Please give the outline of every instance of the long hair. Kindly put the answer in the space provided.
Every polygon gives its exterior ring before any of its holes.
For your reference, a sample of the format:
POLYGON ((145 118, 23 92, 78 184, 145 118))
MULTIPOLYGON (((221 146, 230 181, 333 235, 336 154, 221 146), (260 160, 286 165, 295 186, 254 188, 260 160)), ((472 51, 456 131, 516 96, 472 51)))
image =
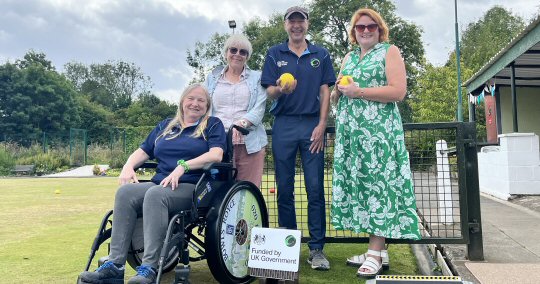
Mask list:
POLYGON ((210 111, 211 103, 211 99, 208 90, 200 83, 196 83, 187 87, 183 92, 180 99, 176 115, 169 123, 164 130, 156 139, 157 140, 162 137, 166 137, 167 140, 172 139, 180 135, 186 127, 186 125, 183 119, 184 115, 182 106, 186 96, 191 93, 194 89, 199 88, 203 89, 205 95, 207 100, 207 109, 205 114, 200 118, 196 129, 191 136, 195 138, 202 136, 206 140, 207 138, 204 133, 207 126, 210 111), (178 133, 172 134, 172 129, 179 126, 180 130, 178 133))
POLYGON ((349 30, 349 41, 353 44, 359 44, 356 38, 355 29, 355 24, 361 17, 365 15, 371 18, 374 22, 378 24, 379 34, 379 42, 384 42, 388 41, 389 37, 389 29, 386 23, 379 13, 371 9, 367 8, 361 8, 356 11, 353 15, 351 19, 349 30))

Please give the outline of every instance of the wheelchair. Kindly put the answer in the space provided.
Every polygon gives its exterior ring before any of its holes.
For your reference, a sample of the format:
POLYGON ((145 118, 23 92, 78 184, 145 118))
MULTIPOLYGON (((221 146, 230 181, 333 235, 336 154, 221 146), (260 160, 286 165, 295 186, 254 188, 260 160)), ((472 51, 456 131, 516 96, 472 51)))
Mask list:
MULTIPOLYGON (((221 163, 213 163, 204 167, 203 173, 194 190, 191 209, 179 212, 170 218, 169 224, 159 259, 156 283, 160 283, 162 274, 170 271, 175 270, 175 279, 173 283, 189 283, 190 261, 198 261, 206 259, 213 277, 221 283, 250 283, 255 279, 249 275, 248 262, 251 231, 253 227, 268 227, 268 215, 266 205, 262 194, 257 186, 249 181, 236 181, 237 169, 232 165, 233 158, 232 131, 234 127, 243 134, 247 134, 249 130, 232 124, 227 134, 227 150, 221 163)), ((128 264, 134 268, 142 264, 143 248, 142 218, 140 216, 135 227, 127 260, 128 264)), ((111 210, 103 218, 97 234, 93 242, 85 270, 88 271, 95 255, 101 245, 111 236, 113 211, 111 210)), ((156 163, 146 163, 140 168, 156 168, 156 163)), ((103 257, 98 260, 98 266, 104 263, 108 257, 103 257)), ((85 283, 78 279, 77 283, 85 283)))

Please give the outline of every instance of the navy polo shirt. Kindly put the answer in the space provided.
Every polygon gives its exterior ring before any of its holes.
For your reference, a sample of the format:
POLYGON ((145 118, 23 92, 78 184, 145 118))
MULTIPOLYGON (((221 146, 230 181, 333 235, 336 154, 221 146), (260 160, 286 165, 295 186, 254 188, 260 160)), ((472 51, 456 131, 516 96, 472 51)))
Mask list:
POLYGON ((262 73, 261 84, 265 88, 269 86, 276 86, 276 82, 283 73, 291 73, 297 81, 297 85, 292 94, 280 96, 277 100, 274 101, 270 111, 274 116, 285 115, 309 115, 318 116, 320 112, 320 86, 326 84, 330 86, 334 85, 336 79, 330 55, 326 49, 320 46, 314 45, 307 41, 308 46, 305 52, 299 57, 288 48, 288 40, 270 48, 267 53, 262 73))
MULTIPOLYGON (((195 130, 198 124, 191 126, 185 128, 180 135, 172 139, 166 139, 172 135, 176 134, 180 130, 179 126, 172 129, 172 133, 161 137, 156 142, 156 139, 163 131, 171 120, 171 118, 165 119, 156 126, 141 145, 140 148, 152 159, 156 159, 158 164, 156 170, 156 174, 152 177, 151 181, 158 184, 176 168, 178 160, 191 160, 209 151, 210 148, 219 147, 226 151, 226 136, 223 124, 217 117, 209 117, 207 125, 204 131, 205 135, 195 138, 191 136, 195 130)), ((191 170, 180 177, 180 182, 196 184, 200 178, 203 172, 202 170, 191 170)))

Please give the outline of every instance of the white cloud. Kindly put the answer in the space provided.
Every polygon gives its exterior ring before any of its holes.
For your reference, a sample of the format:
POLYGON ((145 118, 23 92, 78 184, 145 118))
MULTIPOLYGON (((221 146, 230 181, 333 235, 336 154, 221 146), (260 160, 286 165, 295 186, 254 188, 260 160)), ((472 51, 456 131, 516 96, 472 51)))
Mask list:
MULTIPOLYGON (((289 6, 302 5, 302 1, 277 0, 273 1, 233 0, 145 0, 141 1, 125 0, 24 0, 0 0, 0 61, 20 59, 30 49, 44 52, 60 71, 65 63, 76 60, 87 64, 104 62, 108 60, 123 60, 133 62, 139 66, 146 75, 150 76, 154 84, 154 91, 174 102, 192 77, 192 70, 186 63, 186 51, 193 48, 196 41, 206 42, 213 33, 229 32, 227 20, 236 19, 238 30, 249 20, 258 17, 264 20, 274 13, 283 13, 289 6)), ((447 60, 449 52, 454 49, 454 1, 410 0, 396 0, 397 15, 422 27, 428 61, 441 65, 447 60)), ((471 0, 467 1, 459 0, 458 7, 460 31, 468 23, 478 19, 496 3, 528 19, 539 9, 538 0, 471 0)))
POLYGON ((167 101, 167 102, 177 104, 179 101, 180 96, 182 92, 182 90, 178 89, 161 89, 163 90, 158 90, 154 91, 155 95, 161 99, 167 101))

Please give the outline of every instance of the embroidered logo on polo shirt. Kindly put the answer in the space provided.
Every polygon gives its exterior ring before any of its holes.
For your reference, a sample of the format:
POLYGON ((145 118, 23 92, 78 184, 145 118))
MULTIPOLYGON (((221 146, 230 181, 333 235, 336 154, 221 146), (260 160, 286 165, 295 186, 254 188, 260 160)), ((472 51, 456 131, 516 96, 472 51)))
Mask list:
POLYGON ((312 67, 316 68, 320 66, 320 62, 319 59, 315 58, 311 60, 310 63, 312 67))
POLYGON ((278 61, 277 64, 278 67, 286 66, 288 63, 287 61, 278 61))

